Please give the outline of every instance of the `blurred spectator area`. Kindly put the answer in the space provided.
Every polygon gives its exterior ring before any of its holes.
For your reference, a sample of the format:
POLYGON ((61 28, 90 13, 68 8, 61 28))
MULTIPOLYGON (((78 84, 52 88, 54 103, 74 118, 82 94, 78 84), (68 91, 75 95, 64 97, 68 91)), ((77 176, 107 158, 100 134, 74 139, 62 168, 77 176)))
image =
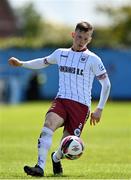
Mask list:
MULTIPOLYGON (((32 59, 46 56, 52 53, 56 49, 50 48, 46 48, 42 49, 12 49, 0 50, 0 102, 14 103, 18 103, 23 101, 34 100, 38 100, 51 99, 55 97, 58 90, 58 69, 57 65, 52 65, 49 67, 39 70, 31 70, 23 68, 15 68, 8 65, 8 57, 14 56, 23 60, 28 60, 32 59)), ((99 49, 91 49, 95 52, 100 56, 106 68, 110 78, 112 86, 111 88, 110 99, 115 100, 131 100, 131 51, 127 50, 99 49)), ((100 85, 96 79, 92 91, 93 99, 98 99, 100 92, 100 85)))
POLYGON ((8 1, 9 0, 0 0, 0 38, 3 37, 7 37, 14 36, 17 32, 17 20, 14 14, 13 10, 10 5, 8 1))
POLYGON ((22 60, 28 60, 36 58, 45 56, 51 53, 54 49, 48 48, 44 48, 46 49, 36 49, 38 50, 30 49, 12 49, 0 50, 0 102, 17 103, 28 100, 32 100, 49 99, 54 97, 58 87, 58 79, 57 66, 55 65, 48 68, 48 67, 44 69, 38 70, 32 70, 21 68, 15 68, 8 65, 8 59, 12 56, 14 56, 21 59, 22 60))

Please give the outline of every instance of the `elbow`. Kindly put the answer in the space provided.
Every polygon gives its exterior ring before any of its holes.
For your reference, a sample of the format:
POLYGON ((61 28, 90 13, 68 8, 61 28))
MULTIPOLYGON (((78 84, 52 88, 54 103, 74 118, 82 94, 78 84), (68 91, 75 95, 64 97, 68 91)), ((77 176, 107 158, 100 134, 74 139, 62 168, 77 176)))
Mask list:
POLYGON ((102 88, 105 93, 109 93, 111 88, 111 84, 109 79, 107 78, 105 79, 100 81, 100 82, 102 86, 102 88))
POLYGON ((107 86, 108 90, 109 89, 111 88, 111 84, 110 81, 108 81, 107 86))
POLYGON ((111 86, 111 84, 109 80, 106 85, 106 89, 109 93, 110 92, 111 86))

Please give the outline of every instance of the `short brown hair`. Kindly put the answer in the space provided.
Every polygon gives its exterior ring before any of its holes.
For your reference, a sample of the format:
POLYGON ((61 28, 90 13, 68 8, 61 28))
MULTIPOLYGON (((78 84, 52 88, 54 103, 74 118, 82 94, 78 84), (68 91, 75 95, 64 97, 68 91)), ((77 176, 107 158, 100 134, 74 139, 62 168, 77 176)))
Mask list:
POLYGON ((76 32, 77 30, 86 32, 91 31, 93 34, 93 30, 94 30, 92 25, 90 23, 83 21, 79 23, 77 23, 75 30, 76 32))

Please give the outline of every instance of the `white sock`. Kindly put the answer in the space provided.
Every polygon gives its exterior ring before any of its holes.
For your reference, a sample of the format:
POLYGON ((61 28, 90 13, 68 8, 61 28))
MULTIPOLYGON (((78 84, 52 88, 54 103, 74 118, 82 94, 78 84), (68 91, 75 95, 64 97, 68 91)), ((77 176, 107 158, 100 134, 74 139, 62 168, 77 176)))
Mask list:
POLYGON ((47 154, 51 146, 52 142, 53 131, 50 129, 46 127, 45 126, 42 130, 40 137, 38 140, 38 165, 43 169, 44 169, 46 161, 47 154))
POLYGON ((53 161, 55 162, 59 162, 62 158, 63 155, 61 151, 60 146, 59 148, 53 155, 53 161))

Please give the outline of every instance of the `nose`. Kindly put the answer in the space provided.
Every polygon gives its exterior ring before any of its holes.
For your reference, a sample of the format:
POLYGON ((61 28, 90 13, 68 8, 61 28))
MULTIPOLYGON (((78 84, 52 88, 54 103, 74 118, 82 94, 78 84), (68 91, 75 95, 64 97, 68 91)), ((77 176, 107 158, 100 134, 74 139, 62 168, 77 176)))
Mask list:
POLYGON ((80 42, 80 46, 83 47, 84 45, 84 43, 82 42, 80 42))
POLYGON ((84 44, 84 40, 82 38, 80 41, 81 46, 82 45, 84 44))

